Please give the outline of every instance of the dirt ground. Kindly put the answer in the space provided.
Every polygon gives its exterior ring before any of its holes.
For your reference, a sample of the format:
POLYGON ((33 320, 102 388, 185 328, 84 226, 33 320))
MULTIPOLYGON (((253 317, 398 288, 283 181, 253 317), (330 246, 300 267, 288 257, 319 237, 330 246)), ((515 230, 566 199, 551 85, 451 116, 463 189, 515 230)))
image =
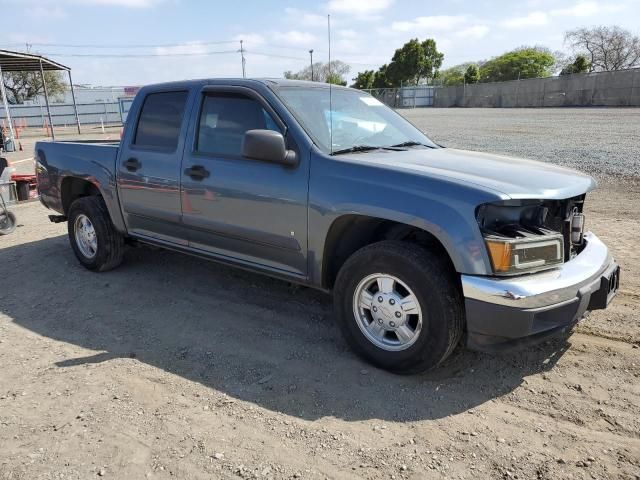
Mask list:
POLYGON ((640 479, 640 245, 636 238, 640 219, 640 185, 606 178, 587 200, 587 225, 609 244, 623 269, 621 292, 608 310, 593 312, 572 334, 513 354, 487 355, 458 349, 440 370, 417 376, 395 376, 368 366, 351 353, 333 322, 330 297, 308 289, 169 252, 144 248, 130 249, 121 268, 105 274, 90 273, 78 265, 67 242, 65 224, 49 224, 46 210, 35 201, 14 207, 20 226, 15 233, 0 239, 0 480, 17 479, 158 478, 200 479, 219 478, 447 478, 640 479))

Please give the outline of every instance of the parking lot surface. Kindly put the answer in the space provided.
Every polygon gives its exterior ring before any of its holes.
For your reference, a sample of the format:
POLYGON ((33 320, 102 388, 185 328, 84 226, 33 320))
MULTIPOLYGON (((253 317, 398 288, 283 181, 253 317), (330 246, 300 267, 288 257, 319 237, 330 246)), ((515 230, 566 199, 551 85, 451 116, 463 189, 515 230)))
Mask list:
POLYGON ((445 146, 500 152, 571 165, 596 175, 601 187, 586 198, 587 228, 596 232, 611 248, 623 270, 620 293, 609 310, 594 312, 569 335, 519 352, 499 355, 481 354, 458 349, 441 369, 418 376, 394 376, 363 363, 346 346, 333 322, 330 297, 308 289, 166 251, 143 248, 129 248, 123 266, 111 272, 96 275, 79 266, 67 242, 65 224, 49 224, 46 210, 36 201, 13 207, 19 226, 14 234, 0 238, 1 291, 0 295, 0 479, 175 478, 607 478, 640 479, 640 251, 637 234, 640 217, 640 187, 637 169, 640 156, 640 109, 450 110, 419 109, 401 112, 445 146))

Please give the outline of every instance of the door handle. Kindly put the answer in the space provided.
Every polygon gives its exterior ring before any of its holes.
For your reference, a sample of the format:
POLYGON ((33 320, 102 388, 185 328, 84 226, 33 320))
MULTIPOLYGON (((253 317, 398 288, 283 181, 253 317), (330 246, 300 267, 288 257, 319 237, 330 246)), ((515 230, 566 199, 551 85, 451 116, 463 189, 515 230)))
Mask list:
POLYGON ((202 180, 210 176, 210 172, 201 165, 195 165, 185 169, 184 173, 190 177, 195 180, 202 180))
POLYGON ((140 168, 141 168, 142 164, 135 158, 128 158, 130 159, 126 160, 123 164, 128 171, 130 172, 134 172, 140 168))

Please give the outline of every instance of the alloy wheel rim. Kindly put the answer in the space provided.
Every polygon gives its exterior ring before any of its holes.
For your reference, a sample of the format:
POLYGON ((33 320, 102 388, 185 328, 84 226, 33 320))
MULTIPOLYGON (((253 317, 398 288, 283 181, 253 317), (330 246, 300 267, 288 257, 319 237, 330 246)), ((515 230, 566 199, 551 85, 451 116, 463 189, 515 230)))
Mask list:
POLYGON ((96 255, 98 246, 95 229, 90 219, 85 214, 81 214, 76 217, 74 225, 74 230, 76 243, 83 256, 84 256, 88 259, 93 259, 96 255))
POLYGON ((394 276, 382 273, 376 273, 366 277, 360 281, 355 290, 353 300, 354 315, 359 328, 368 340, 377 347, 389 351, 400 351, 408 348, 414 344, 418 339, 423 326, 423 317, 420 304, 414 293, 407 284, 394 276))

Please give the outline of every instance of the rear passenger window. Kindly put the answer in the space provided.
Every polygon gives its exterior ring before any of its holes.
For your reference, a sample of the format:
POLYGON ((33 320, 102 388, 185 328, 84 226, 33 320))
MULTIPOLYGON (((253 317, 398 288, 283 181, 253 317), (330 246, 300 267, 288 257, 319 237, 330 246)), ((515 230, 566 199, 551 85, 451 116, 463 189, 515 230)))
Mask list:
POLYGON ((144 101, 139 119, 133 144, 142 147, 148 147, 170 151, 175 151, 178 143, 188 92, 182 91, 178 92, 165 92, 148 94, 144 101))
POLYGON ((229 156, 240 156, 243 138, 246 131, 254 129, 267 129, 281 132, 273 118, 262 106, 259 102, 251 98, 234 94, 222 94, 214 96, 210 95, 204 97, 200 117, 197 146, 197 152, 229 156))

